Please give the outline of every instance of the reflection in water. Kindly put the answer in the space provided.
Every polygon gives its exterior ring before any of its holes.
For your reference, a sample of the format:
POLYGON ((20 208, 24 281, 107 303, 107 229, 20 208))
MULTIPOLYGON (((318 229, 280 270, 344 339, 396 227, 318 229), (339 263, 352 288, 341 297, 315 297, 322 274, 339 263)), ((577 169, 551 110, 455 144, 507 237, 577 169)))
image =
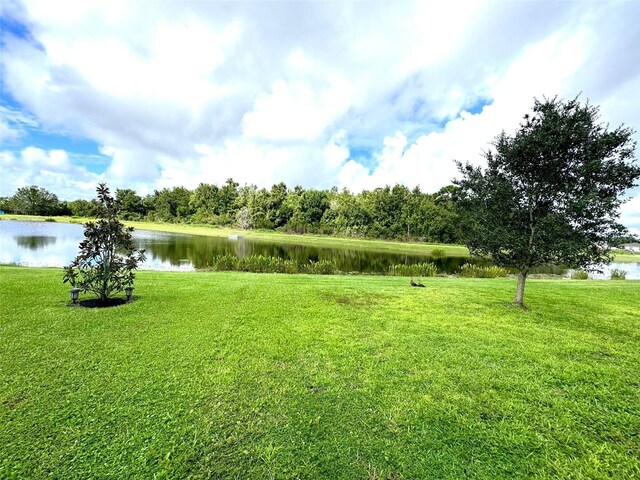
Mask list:
POLYGON ((225 238, 166 234, 158 235, 154 232, 139 232, 136 236, 137 247, 146 249, 149 257, 178 267, 183 259, 188 259, 197 270, 211 266, 213 257, 218 255, 231 254, 243 257, 257 255, 277 257, 295 261, 301 264, 326 260, 333 261, 339 270, 346 272, 381 273, 386 271, 394 264, 413 264, 428 261, 433 261, 441 272, 452 273, 465 263, 487 263, 479 260, 460 257, 434 258, 418 255, 409 255, 341 248, 324 248, 287 244, 277 244, 244 239, 230 241, 225 238))
MULTIPOLYGON (((365 250, 319 247, 263 242, 246 239, 229 240, 221 237, 211 237, 138 230, 133 233, 136 247, 147 251, 147 259, 142 268, 156 270, 190 270, 209 267, 214 256, 225 254, 231 254, 243 257, 254 255, 270 256, 293 260, 299 263, 323 260, 333 261, 342 272, 385 273, 392 264, 410 265, 427 261, 433 262, 441 273, 455 273, 464 263, 489 264, 485 261, 460 257, 432 258, 426 256, 398 254, 365 250)), ((0 263, 13 263, 32 266, 65 266, 77 255, 79 242, 83 239, 83 225, 45 222, 0 221, 0 263)), ((632 264, 612 264, 610 268, 619 268, 628 272, 627 279, 640 279, 640 263, 632 264)), ((567 268, 549 266, 536 269, 537 273, 567 275, 567 268)))
POLYGON ((38 250, 50 245, 56 244, 57 238, 54 236, 46 236, 24 235, 17 235, 13 237, 15 241, 19 246, 33 250, 38 250))

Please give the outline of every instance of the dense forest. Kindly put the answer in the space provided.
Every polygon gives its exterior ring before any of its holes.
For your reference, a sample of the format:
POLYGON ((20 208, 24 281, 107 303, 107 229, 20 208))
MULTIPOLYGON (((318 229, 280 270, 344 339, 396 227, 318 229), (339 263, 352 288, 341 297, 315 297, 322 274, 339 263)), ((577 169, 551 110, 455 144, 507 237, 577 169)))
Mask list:
MULTIPOLYGON (((465 226, 470 220, 457 205, 457 187, 450 185, 432 194, 422 192, 417 188, 411 190, 402 185, 388 186, 358 193, 333 188, 328 190, 307 189, 297 186, 291 190, 283 183, 275 184, 269 189, 248 185, 242 186, 229 178, 222 186, 201 183, 194 191, 183 187, 165 188, 143 197, 130 189, 117 189, 115 193, 122 219, 231 226, 246 229, 269 229, 292 233, 314 233, 352 237, 409 240, 442 243, 464 243, 465 226)), ((56 195, 39 186, 21 187, 10 197, 0 198, 0 210, 10 213, 30 215, 92 217, 96 216, 98 204, 96 200, 60 201, 56 195)))
MULTIPOLYGON (((283 183, 274 184, 269 190, 251 185, 241 186, 231 178, 222 185, 200 184, 194 191, 181 187, 160 190, 144 197, 129 189, 117 189, 115 193, 122 219, 232 226, 247 229, 271 229, 294 233, 316 233, 367 238, 404 239, 448 243, 461 243, 463 230, 460 212, 455 207, 455 186, 448 186, 433 194, 422 193, 418 188, 411 190, 401 185, 389 186, 355 194, 335 187, 329 190, 305 189, 299 186, 290 189, 283 183)), ((98 202, 85 200, 59 201, 56 195, 39 186, 20 187, 12 197, 0 198, 0 209, 8 213, 51 216, 68 215, 79 217, 94 217, 98 202)))

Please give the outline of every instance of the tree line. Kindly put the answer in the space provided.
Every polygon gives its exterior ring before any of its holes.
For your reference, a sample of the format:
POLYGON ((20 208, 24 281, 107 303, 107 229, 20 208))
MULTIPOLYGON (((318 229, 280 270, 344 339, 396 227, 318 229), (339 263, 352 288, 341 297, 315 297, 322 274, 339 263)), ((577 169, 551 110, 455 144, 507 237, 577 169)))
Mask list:
MULTIPOLYGON (((259 229, 276 230, 291 233, 314 233, 355 237, 422 241, 442 243, 460 243, 464 242, 465 214, 458 206, 456 197, 457 187, 451 185, 431 194, 422 192, 418 187, 410 189, 402 185, 387 186, 357 193, 335 187, 326 190, 308 189, 297 186, 293 190, 281 182, 268 189, 250 185, 241 186, 231 178, 222 185, 201 183, 194 191, 184 187, 164 188, 142 197, 131 189, 117 189, 115 193, 121 219, 231 226, 246 229, 259 229)), ((65 215, 77 217, 96 217, 99 205, 96 200, 60 201, 56 195, 39 186, 19 187, 12 197, 0 198, 0 208, 7 213, 50 216, 65 215)))

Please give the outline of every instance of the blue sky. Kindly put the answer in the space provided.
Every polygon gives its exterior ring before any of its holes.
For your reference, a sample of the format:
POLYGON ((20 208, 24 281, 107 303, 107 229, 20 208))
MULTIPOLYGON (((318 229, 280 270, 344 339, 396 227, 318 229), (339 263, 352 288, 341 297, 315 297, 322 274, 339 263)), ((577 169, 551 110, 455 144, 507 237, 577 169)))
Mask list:
MULTIPOLYGON (((96 183, 104 180, 113 188, 133 188, 144 194, 159 188, 183 185, 192 188, 201 182, 222 183, 227 177, 265 187, 284 180, 287 184, 324 188, 336 185, 354 190, 398 183, 432 192, 450 183, 456 172, 453 159, 482 163, 481 153, 501 130, 513 131, 536 97, 559 95, 567 99, 579 93, 601 107, 602 119, 613 125, 624 123, 640 131, 640 25, 640 1, 588 2, 473 1, 465 2, 184 1, 174 2, 4 0, 0 5, 1 74, 0 97, 0 195, 9 195, 22 185, 38 184, 67 199, 92 197, 96 183)), ((623 222, 640 230, 640 200, 637 196, 623 207, 623 222)))

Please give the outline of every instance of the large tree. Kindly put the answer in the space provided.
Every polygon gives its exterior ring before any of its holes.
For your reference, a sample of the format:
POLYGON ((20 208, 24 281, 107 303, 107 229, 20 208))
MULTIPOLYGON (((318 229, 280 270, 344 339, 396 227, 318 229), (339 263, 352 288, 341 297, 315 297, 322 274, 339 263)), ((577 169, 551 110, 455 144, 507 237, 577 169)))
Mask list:
POLYGON ((60 213, 63 208, 56 195, 41 187, 33 185, 31 186, 18 188, 16 192, 10 200, 11 207, 14 213, 30 215, 56 215, 60 213))
POLYGON ((545 264, 563 264, 573 267, 590 268, 610 261, 608 241, 625 230, 617 221, 624 192, 633 187, 640 176, 640 168, 635 163, 635 143, 632 139, 633 130, 621 126, 611 131, 599 121, 599 109, 589 103, 581 104, 577 98, 567 101, 546 98, 542 101, 535 100, 532 114, 527 114, 516 133, 511 136, 503 132, 496 138, 492 148, 484 153, 487 164, 486 169, 458 163, 462 178, 454 182, 461 188, 463 208, 473 217, 467 243, 472 254, 490 258, 499 265, 514 267, 519 271, 515 303, 523 307, 525 281, 532 267, 545 264))

